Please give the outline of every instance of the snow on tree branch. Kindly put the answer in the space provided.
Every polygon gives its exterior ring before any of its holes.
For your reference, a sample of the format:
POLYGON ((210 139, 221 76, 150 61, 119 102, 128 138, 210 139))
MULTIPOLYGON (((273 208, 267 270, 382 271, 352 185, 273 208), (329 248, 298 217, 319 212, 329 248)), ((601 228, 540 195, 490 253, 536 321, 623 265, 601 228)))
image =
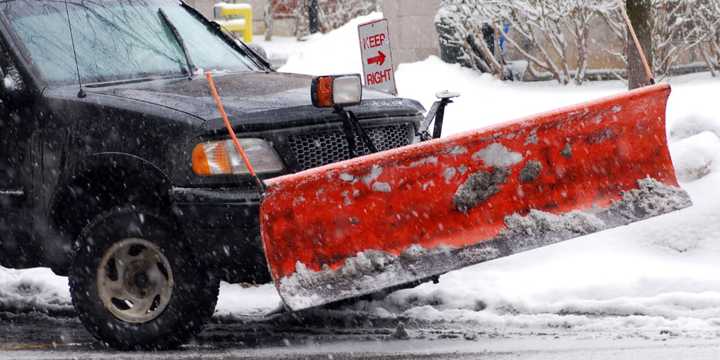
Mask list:
MULTIPOLYGON (((580 85, 585 80, 589 57, 589 46, 591 38, 591 25, 602 14, 608 14, 616 8, 615 2, 604 0, 501 0, 443 0, 443 8, 435 20, 440 32, 442 45, 467 50, 470 37, 482 40, 482 34, 477 31, 479 23, 486 26, 491 26, 496 34, 505 36, 507 43, 528 62, 531 73, 542 72, 550 73, 554 79, 563 84, 568 84, 571 80, 580 85), (503 34, 504 29, 510 27, 512 34, 503 34), (450 29, 457 29, 458 35, 453 36, 450 29)), ((466 59, 481 58, 482 61, 469 62, 463 65, 494 73, 498 76, 498 71, 486 65, 493 61, 485 56, 467 51, 459 58, 466 59)))
MULTIPOLYGON (((605 51, 617 57, 623 64, 627 64, 627 36, 626 29, 617 0, 442 0, 443 6, 436 18, 436 25, 440 38, 443 57, 471 68, 501 76, 507 71, 506 59, 502 51, 491 52, 486 29, 491 28, 496 38, 504 35, 506 43, 511 47, 515 55, 528 63, 529 74, 546 73, 562 84, 574 83, 581 84, 587 79, 593 33, 597 26, 607 26, 607 31, 617 39, 605 45, 605 51), (511 29, 509 35, 502 32, 507 28, 511 29)), ((681 62, 687 63, 693 56, 701 58, 714 76, 720 74, 720 0, 653 0, 655 29, 654 34, 655 49, 653 54, 656 71, 661 77, 666 76, 681 62)))

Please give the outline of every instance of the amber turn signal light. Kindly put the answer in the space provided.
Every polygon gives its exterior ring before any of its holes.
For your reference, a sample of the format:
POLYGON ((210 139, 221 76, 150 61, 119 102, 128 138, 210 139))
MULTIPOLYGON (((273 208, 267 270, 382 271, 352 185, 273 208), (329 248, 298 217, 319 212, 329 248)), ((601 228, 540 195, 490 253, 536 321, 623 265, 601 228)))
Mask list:
POLYGON ((322 76, 314 78, 312 83, 311 94, 313 105, 320 108, 328 108, 358 105, 362 100, 362 83, 360 75, 356 74, 350 75, 322 76))

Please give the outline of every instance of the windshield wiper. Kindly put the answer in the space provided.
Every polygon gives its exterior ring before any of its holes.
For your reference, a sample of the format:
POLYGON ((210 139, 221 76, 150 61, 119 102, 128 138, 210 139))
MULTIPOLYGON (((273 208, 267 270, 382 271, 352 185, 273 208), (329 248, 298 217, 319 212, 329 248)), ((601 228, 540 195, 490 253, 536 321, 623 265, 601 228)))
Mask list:
POLYGON ((236 51, 242 54, 257 66, 265 69, 263 72, 273 71, 270 63, 263 58, 255 54, 247 45, 240 41, 237 41, 227 34, 217 22, 210 22, 196 9, 192 6, 188 5, 186 1, 182 1, 181 6, 199 21, 205 24, 207 28, 220 37, 222 40, 236 51))
POLYGON ((176 26, 172 22, 162 8, 158 10, 159 15, 164 22, 172 32, 182 51, 186 61, 187 69, 189 78, 192 79, 196 68, 192 60, 188 50, 184 41, 176 26))

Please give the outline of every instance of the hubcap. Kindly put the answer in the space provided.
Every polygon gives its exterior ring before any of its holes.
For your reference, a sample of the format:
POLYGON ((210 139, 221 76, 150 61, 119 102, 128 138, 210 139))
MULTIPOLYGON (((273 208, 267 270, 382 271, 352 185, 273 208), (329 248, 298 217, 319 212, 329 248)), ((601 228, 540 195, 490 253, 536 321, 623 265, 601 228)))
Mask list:
POLYGON ((98 293, 106 309, 112 313, 117 319, 130 323, 145 323, 156 319, 166 308, 171 298, 174 286, 174 281, 170 263, 157 246, 143 239, 132 238, 120 241, 107 250, 101 261, 97 270, 98 293))

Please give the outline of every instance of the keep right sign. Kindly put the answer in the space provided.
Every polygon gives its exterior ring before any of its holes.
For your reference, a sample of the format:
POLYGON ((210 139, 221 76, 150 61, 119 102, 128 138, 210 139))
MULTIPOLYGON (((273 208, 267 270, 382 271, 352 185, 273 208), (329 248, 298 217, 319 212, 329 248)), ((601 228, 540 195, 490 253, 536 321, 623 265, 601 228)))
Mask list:
POLYGON ((359 25, 358 30, 363 64, 364 76, 364 82, 368 87, 396 95, 397 91, 395 82, 393 62, 391 55, 390 39, 387 19, 383 19, 359 25))

